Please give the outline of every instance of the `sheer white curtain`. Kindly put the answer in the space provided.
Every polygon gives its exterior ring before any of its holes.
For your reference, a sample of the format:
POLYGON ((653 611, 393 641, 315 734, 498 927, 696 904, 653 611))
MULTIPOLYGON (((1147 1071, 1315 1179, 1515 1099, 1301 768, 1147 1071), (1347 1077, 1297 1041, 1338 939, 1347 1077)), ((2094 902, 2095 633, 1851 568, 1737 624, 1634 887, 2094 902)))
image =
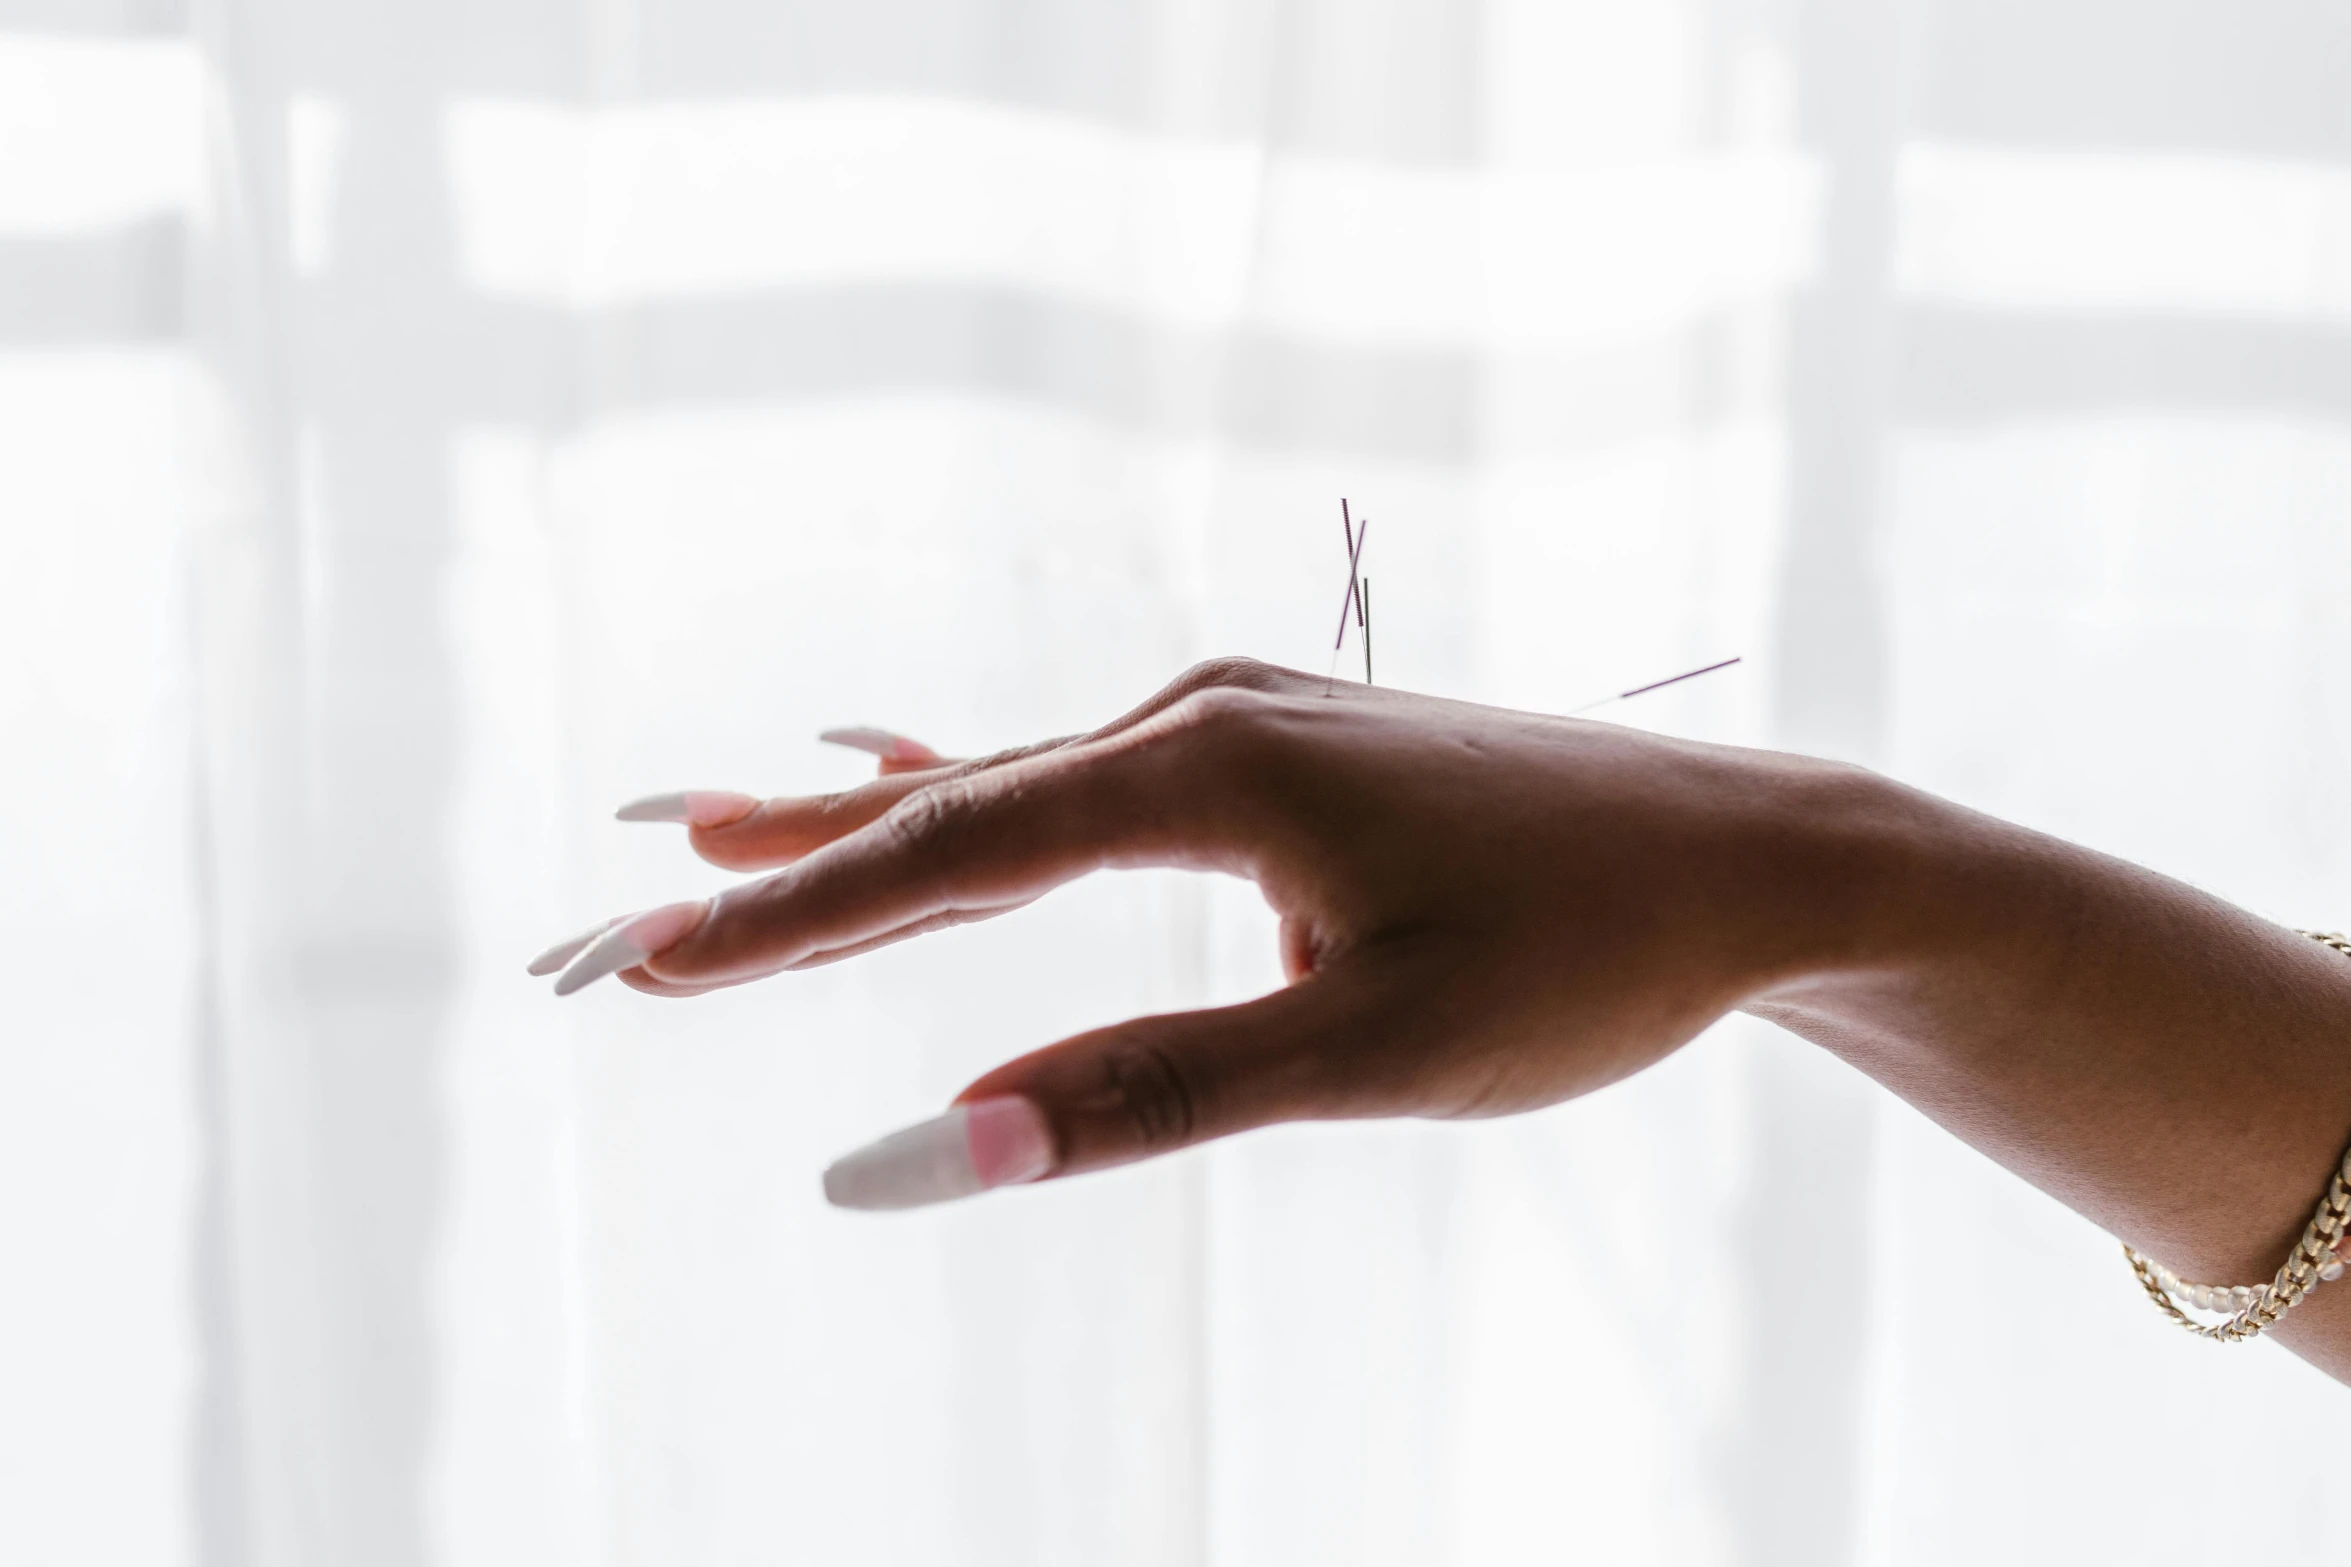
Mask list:
POLYGON ((0 1040, 0 1547, 10 1559, 152 1564, 835 1563, 1107 1564, 2200 1562, 2308 1548, 2351 1453, 2342 1392, 2278 1352, 2193 1345, 2144 1307, 2109 1240, 1804 1046, 1737 1022, 1632 1085, 1510 1124, 1289 1129, 1117 1175, 891 1220, 827 1210, 815 1174, 833 1153, 932 1110, 982 1066, 1085 1025, 1273 984, 1269 920, 1245 887, 1111 877, 995 923, 690 1005, 602 989, 558 1006, 519 966, 587 919, 719 885, 667 830, 612 825, 614 803, 659 788, 821 789, 860 775, 816 730, 870 721, 967 751, 1091 724, 1217 651, 1323 668, 1343 577, 1337 500, 1368 516, 1382 682, 1547 710, 1734 652, 1748 664, 1620 715, 1689 734, 1834 752, 2188 877, 2293 924, 2350 921, 2351 13, 2313 0, 1809 0, 1159 1, 476 0, 468 4, 0 0, 0 715, 9 741, 0 923, 14 978, 0 1040))

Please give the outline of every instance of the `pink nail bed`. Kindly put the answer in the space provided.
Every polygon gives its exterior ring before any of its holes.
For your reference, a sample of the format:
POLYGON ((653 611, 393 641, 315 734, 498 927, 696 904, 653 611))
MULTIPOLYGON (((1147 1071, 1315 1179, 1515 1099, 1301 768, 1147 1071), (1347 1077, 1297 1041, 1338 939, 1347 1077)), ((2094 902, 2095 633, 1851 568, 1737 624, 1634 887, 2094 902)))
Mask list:
POLYGON ((757 809, 760 802, 751 796, 729 791, 687 791, 684 798, 689 824, 700 827, 715 827, 728 825, 741 820, 757 809))
POLYGON ((646 797, 623 805, 616 813, 616 819, 626 822, 652 822, 683 823, 705 828, 725 826, 741 820, 757 809, 759 802, 753 797, 733 791, 685 791, 646 797))
POLYGON ((1022 1096, 1004 1096, 977 1101, 967 1106, 965 1128, 972 1167, 982 1187, 990 1188, 1033 1181, 1052 1171, 1055 1156, 1048 1127, 1036 1105, 1022 1096))
POLYGON ((1052 1171, 1056 1162, 1049 1131, 1036 1105, 1021 1096, 1001 1096, 949 1108, 945 1113, 881 1137, 834 1162, 824 1173, 822 1189, 831 1204, 851 1210, 882 1211, 916 1208, 969 1197, 988 1189, 1036 1180, 1052 1171))
POLYGON ((700 900, 669 905, 642 913, 607 931, 573 959, 555 981, 554 994, 566 997, 606 976, 636 966, 670 948, 700 925, 710 905, 700 900))
POLYGON ((683 938, 699 925, 707 912, 708 904, 701 899, 664 906, 637 916, 620 927, 621 933, 646 956, 657 955, 683 938))

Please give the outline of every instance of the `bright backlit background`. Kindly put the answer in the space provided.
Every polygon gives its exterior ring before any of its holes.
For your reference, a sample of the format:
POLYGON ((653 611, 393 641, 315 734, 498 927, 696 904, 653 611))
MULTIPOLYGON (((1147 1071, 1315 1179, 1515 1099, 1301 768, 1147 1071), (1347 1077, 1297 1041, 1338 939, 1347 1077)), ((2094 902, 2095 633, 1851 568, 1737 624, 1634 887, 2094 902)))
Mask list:
POLYGON ((0 0, 0 952, 0 1556, 149 1567, 802 1563, 1105 1567, 2196 1562, 2306 1556, 2340 1508, 2347 1395, 2278 1351, 2194 1345, 2145 1307, 2110 1241, 1806 1046, 1737 1020, 1632 1085, 1509 1124, 1288 1129, 1120 1174, 909 1217, 836 1214, 815 1183, 831 1155, 933 1110, 980 1068, 1082 1026, 1273 984, 1269 920, 1249 889, 1135 874, 843 966, 681 1005, 606 987, 557 1005, 521 963, 589 919, 721 885, 667 829, 613 825, 621 799, 686 786, 797 792, 861 776, 817 730, 873 722, 964 752, 1091 725, 1220 651, 1322 669, 1343 580, 1338 498, 1369 517, 1382 682, 1546 710, 1738 652, 1747 664, 1617 715, 1686 734, 1830 752, 2169 870, 2291 924, 2351 923, 2351 16, 2338 0, 190 0, 0 0))

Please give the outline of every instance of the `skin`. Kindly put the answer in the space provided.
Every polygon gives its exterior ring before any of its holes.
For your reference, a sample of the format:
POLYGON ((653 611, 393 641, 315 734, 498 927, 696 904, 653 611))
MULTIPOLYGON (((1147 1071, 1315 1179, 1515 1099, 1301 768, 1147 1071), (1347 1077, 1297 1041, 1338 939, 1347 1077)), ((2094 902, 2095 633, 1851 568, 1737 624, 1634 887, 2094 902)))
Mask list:
MULTIPOLYGON (((975 761, 889 764, 874 783, 839 795, 769 800, 733 824, 691 830, 694 849, 719 866, 773 873, 724 893, 690 934, 621 977, 637 989, 679 997, 851 956, 909 936, 1006 912, 1097 868, 1170 866, 1249 877, 1280 916, 1286 987, 1242 1005, 1132 1020, 1058 1042, 985 1074, 959 1100, 1019 1093, 1042 1108, 1057 1148, 1056 1178, 1123 1164, 1275 1122, 1313 1118, 1505 1116, 1588 1093, 1655 1063, 1733 1009, 1769 1019, 1851 1062, 1983 1152, 2185 1276, 2218 1283, 2263 1281, 2282 1263, 2351 1137, 2351 961, 2154 872, 1972 812, 1853 767, 1340 683, 1245 661, 1204 664, 1104 729, 975 761)), ((2319 1288, 2273 1334, 2338 1379, 2351 1380, 2351 1282, 2319 1288)))

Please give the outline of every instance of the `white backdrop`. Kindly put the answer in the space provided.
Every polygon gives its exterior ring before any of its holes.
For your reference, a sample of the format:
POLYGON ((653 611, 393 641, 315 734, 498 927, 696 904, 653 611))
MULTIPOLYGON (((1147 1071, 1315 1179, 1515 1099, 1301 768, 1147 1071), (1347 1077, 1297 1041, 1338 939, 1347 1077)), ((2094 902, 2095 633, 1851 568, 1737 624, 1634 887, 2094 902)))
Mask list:
POLYGON ((613 804, 659 788, 820 789, 860 775, 816 730, 872 722, 969 750, 1094 723, 1213 651, 1321 667, 1342 580, 1337 498, 1369 517, 1383 682, 1547 709, 1735 652, 1749 664, 1621 715, 1683 733, 1828 751, 2162 867, 2292 923, 2351 922, 2351 16, 2332 0, 1263 0, 493 0, 365 6, 335 0, 0 0, 0 940, 16 977, 0 1029, 0 1555, 99 1564, 1276 1564, 2201 1562, 2307 1550, 2351 1453, 2343 1392, 2277 1351, 2193 1345, 2144 1306, 2111 1242, 1805 1046, 1736 1021, 1637 1083, 1516 1123, 1291 1129, 1114 1176, 885 1220, 827 1210, 815 1178, 831 1155, 934 1109, 979 1068, 1083 1025, 1271 985, 1270 923, 1248 889, 1137 875, 1070 890, 1014 918, 690 1005, 600 989, 558 1006, 520 964, 586 919, 718 886, 667 830, 613 826, 613 804))

